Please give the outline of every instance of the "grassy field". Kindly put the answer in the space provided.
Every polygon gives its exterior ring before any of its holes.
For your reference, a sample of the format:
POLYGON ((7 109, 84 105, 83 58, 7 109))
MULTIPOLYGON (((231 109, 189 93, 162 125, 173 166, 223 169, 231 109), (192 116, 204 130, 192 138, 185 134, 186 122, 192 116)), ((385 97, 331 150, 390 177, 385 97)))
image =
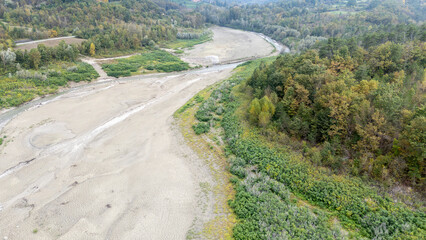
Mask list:
POLYGON ((199 4, 201 3, 194 2, 191 0, 172 0, 170 1, 178 4, 182 6, 184 6, 188 8, 195 9, 198 4, 199 4))
POLYGON ((128 55, 140 53, 144 53, 145 51, 146 50, 139 49, 135 50, 135 49, 120 50, 112 49, 104 49, 100 50, 97 50, 95 55, 94 58, 102 59, 100 58, 107 58, 118 57, 128 55))
POLYGON ((57 62, 59 63, 52 64, 37 71, 31 70, 21 70, 11 76, 0 76, 0 108, 6 108, 18 106, 37 97, 55 93, 58 91, 59 87, 64 87, 70 82, 90 81, 98 77, 97 73, 89 64, 83 63, 76 63, 57 62))
POLYGON ((67 38, 63 39, 50 39, 40 40, 33 43, 27 43, 20 45, 16 46, 15 49, 28 50, 30 50, 37 47, 39 44, 43 44, 48 47, 54 47, 58 46, 61 41, 65 41, 66 44, 80 44, 85 41, 87 41, 85 39, 75 38, 67 38))
POLYGON ((261 61, 256 60, 239 67, 235 75, 216 88, 207 99, 203 101, 194 116, 193 131, 201 136, 210 136, 213 132, 211 127, 220 124, 224 129, 224 134, 216 135, 226 143, 225 151, 230 163, 229 171, 235 176, 231 178, 236 192, 234 201, 228 202, 237 215, 238 221, 233 230, 233 238, 238 239, 268 239, 272 238, 285 239, 337 239, 341 238, 354 239, 372 238, 379 239, 423 239, 426 227, 424 209, 413 209, 387 195, 359 178, 334 174, 327 169, 315 166, 299 152, 293 151, 289 148, 265 137, 260 133, 263 129, 251 127, 247 120, 247 109, 250 101, 244 83, 261 61))
POLYGON ((151 72, 166 72, 179 71, 186 70, 190 68, 188 64, 184 62, 177 57, 165 51, 159 50, 155 50, 153 51, 147 52, 127 58, 123 59, 119 59, 112 63, 108 63, 102 64, 102 67, 109 76, 118 77, 135 75, 136 74, 141 74, 151 72))
POLYGON ((162 46, 163 47, 172 49, 176 50, 180 49, 189 48, 202 43, 209 41, 212 39, 213 35, 212 33, 208 33, 210 34, 205 34, 200 37, 201 38, 195 39, 178 39, 174 41, 161 44, 162 46))

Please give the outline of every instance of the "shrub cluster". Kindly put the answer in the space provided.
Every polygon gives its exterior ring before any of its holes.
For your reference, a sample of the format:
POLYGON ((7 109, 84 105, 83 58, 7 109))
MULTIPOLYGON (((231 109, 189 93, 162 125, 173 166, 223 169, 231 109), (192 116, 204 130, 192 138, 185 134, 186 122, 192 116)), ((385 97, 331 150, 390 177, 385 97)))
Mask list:
POLYGON ((118 63, 110 64, 103 64, 102 67, 107 73, 110 76, 116 77, 129 76, 133 73, 138 72, 138 70, 142 68, 148 70, 154 70, 160 72, 166 72, 181 71, 189 69, 189 65, 181 60, 177 57, 167 52, 160 50, 156 50, 149 52, 145 53, 125 59, 119 59, 118 63))
POLYGON ((70 67, 74 70, 68 71, 66 68, 61 70, 42 70, 38 71, 28 70, 19 70, 13 76, 7 77, 0 77, 0 108, 6 108, 20 105, 33 99, 37 96, 43 96, 47 94, 55 93, 60 86, 66 86, 69 81, 77 82, 84 81, 91 81, 99 76, 95 70, 88 64, 84 63, 79 63, 74 67, 70 67))

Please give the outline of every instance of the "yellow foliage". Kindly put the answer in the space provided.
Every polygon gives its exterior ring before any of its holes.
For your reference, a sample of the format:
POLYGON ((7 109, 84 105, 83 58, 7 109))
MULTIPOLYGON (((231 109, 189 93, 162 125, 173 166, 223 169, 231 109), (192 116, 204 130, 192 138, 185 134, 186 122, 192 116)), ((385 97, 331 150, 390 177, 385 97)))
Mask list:
POLYGON ((57 31, 52 29, 53 30, 49 30, 49 37, 52 38, 59 36, 58 35, 57 31))
POLYGON ((90 46, 90 52, 89 52, 92 57, 95 55, 95 47, 94 43, 91 43, 90 46))
POLYGON ((360 83, 352 87, 351 90, 360 94, 367 95, 378 88, 378 82, 375 80, 366 81, 368 80, 362 80, 360 83))

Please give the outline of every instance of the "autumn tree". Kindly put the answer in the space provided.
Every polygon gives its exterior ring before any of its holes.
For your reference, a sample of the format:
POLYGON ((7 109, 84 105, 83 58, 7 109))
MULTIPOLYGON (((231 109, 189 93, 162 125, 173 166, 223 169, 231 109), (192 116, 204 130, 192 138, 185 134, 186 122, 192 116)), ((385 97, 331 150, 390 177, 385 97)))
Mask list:
POLYGON ((250 104, 249 111, 249 117, 251 122, 256 123, 258 122, 258 118, 261 111, 261 108, 260 103, 258 98, 254 98, 251 102, 250 104))
POLYGON ((250 105, 249 110, 249 116, 251 121, 258 124, 260 126, 264 127, 268 125, 271 119, 275 112, 275 107, 271 100, 270 100, 268 96, 264 96, 262 99, 258 100, 257 98, 253 99, 250 105))
POLYGON ((50 38, 54 38, 58 36, 58 35, 57 31, 52 29, 53 30, 49 30, 49 36, 50 38))
POLYGON ((29 53, 30 64, 32 68, 37 69, 38 69, 39 66, 41 62, 41 56, 40 52, 36 49, 31 49, 29 53))
POLYGON ((92 55, 92 58, 95 54, 95 47, 94 43, 92 43, 90 44, 90 48, 89 53, 91 57, 92 55))

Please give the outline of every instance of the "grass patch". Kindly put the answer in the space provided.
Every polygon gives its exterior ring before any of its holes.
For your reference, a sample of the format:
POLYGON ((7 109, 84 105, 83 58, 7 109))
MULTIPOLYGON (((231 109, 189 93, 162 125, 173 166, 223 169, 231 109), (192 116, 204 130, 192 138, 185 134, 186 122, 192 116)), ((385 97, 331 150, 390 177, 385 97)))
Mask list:
POLYGON ((186 70, 190 68, 188 64, 184 62, 177 57, 165 51, 159 50, 154 50, 156 51, 147 52, 140 55, 136 55, 128 58, 122 59, 118 59, 116 63, 107 64, 103 64, 102 67, 109 76, 118 77, 126 76, 130 76, 133 74, 138 73, 142 70, 154 71, 159 72, 166 72, 181 71, 186 70))
MULTIPOLYGON (((204 43, 209 41, 212 40, 213 34, 211 33, 207 34, 205 34, 200 37, 201 38, 193 39, 178 39, 174 41, 165 43, 163 45, 164 47, 177 50, 179 51, 179 49, 190 48, 196 45, 204 43)), ((182 53, 184 52, 181 49, 182 53)))
POLYGON ((126 49, 122 50, 112 49, 106 49, 104 50, 100 50, 96 52, 95 58, 107 58, 118 57, 126 55, 129 55, 137 53, 142 53, 145 51, 141 49, 126 49))
POLYGON ((187 8, 194 9, 195 9, 198 4, 200 4, 200 2, 194 2, 191 0, 172 0, 170 1, 178 4, 181 6, 183 6, 187 8))

